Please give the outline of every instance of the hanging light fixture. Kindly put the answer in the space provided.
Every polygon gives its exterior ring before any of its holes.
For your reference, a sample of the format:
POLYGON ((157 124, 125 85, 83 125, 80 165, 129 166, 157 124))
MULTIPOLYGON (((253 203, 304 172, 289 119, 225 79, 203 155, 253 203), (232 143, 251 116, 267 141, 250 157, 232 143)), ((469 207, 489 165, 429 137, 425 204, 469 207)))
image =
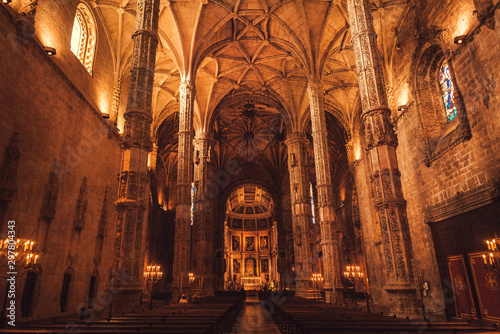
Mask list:
POLYGON ((4 4, 8 4, 12 2, 12 0, 2 0, 3 5, 4 4))

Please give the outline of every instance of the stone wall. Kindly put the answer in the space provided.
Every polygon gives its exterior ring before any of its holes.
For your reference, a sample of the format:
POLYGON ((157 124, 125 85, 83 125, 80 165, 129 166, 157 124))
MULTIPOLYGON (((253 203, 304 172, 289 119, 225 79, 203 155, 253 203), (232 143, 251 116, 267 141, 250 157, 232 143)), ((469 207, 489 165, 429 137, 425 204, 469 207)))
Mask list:
MULTIPOLYGON (((396 104, 407 104, 407 109, 398 115, 395 124, 399 138, 398 160, 402 174, 402 184, 405 198, 408 203, 408 216, 411 230, 416 281, 420 290, 422 282, 427 281, 431 287, 429 297, 422 297, 429 312, 443 311, 442 295, 451 289, 450 284, 441 285, 430 229, 424 218, 426 209, 453 197, 459 192, 465 192, 500 177, 499 104, 500 89, 497 84, 500 72, 500 31, 499 18, 500 10, 496 10, 497 24, 493 31, 473 18, 473 1, 453 1, 449 2, 428 2, 420 6, 418 12, 410 13, 407 22, 400 28, 398 50, 394 55, 393 69, 394 81, 394 99, 396 104), (432 45, 438 46, 450 60, 457 86, 461 94, 471 131, 471 137, 448 147, 445 153, 429 162, 431 142, 436 138, 430 138, 424 130, 428 124, 428 97, 415 89, 419 85, 417 73, 420 56, 432 45), (461 45, 454 45, 453 38, 460 34, 467 34, 469 38, 461 45), (420 35, 415 34, 414 23, 420 26, 420 35)), ((435 97, 441 104, 436 75, 435 97)), ((440 130, 443 135, 439 140, 444 140, 446 128, 442 126, 440 130)), ((445 303, 454 302, 448 298, 445 303)))
MULTIPOLYGON (((0 55, 0 92, 0 158, 4 159, 6 149, 16 132, 20 157, 14 195, 5 214, 5 220, 16 220, 17 235, 22 238, 35 239, 40 250, 44 233, 48 225, 48 235, 45 252, 41 253, 39 273, 32 316, 38 318, 59 315, 61 290, 65 271, 72 272, 68 298, 69 302, 64 313, 73 313, 87 302, 91 273, 97 273, 97 292, 101 291, 101 307, 106 304, 102 294, 110 275, 115 219, 114 203, 118 186, 117 177, 120 161, 120 148, 117 133, 102 119, 100 110, 94 109, 98 102, 97 95, 109 89, 106 77, 100 76, 100 71, 109 65, 98 54, 95 64, 94 78, 88 74, 75 57, 74 68, 59 68, 62 62, 67 66, 73 66, 71 60, 58 58, 70 54, 68 36, 64 44, 56 45, 58 56, 50 58, 35 40, 21 40, 17 38, 14 21, 4 6, 0 6, 0 45, 4 46, 0 55), (96 261, 98 233, 98 223, 105 227, 101 261, 96 261), (57 191, 55 210, 51 215, 49 193, 50 188, 52 196, 57 191), (48 185, 52 176, 53 185, 48 185), (72 78, 66 75, 71 72, 72 78)), ((68 18, 58 23, 57 28, 71 33, 72 9, 67 13, 52 9, 45 14, 60 15, 68 18)), ((40 25, 56 22, 56 17, 44 17, 44 6, 56 6, 53 2, 43 1, 37 21, 37 30, 40 25)), ((25 275, 17 279, 17 307, 21 305, 25 275)), ((6 229, 6 223, 2 220, 2 236, 6 229)))

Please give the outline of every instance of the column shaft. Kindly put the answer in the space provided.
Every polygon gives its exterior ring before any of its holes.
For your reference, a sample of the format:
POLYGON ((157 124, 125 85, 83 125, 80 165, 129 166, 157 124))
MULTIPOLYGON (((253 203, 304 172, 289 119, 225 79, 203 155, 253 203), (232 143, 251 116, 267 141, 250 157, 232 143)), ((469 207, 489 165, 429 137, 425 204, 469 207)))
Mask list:
POLYGON ((120 101, 121 93, 121 87, 122 79, 120 75, 119 74, 116 80, 115 78, 115 84, 113 89, 113 93, 111 111, 110 117, 114 124, 116 125, 119 114, 120 101))
POLYGON ((179 119, 178 152, 177 187, 177 195, 176 218, 175 232, 174 261, 173 274, 174 284, 181 284, 185 288, 188 283, 188 273, 190 269, 191 214, 191 189, 193 177, 193 113, 195 93, 194 86, 188 82, 182 81, 180 87, 180 108, 179 119))
POLYGON ((139 303, 139 298, 142 287, 141 281, 143 276, 146 227, 144 219, 149 197, 149 182, 147 170, 148 153, 152 150, 151 129, 152 114, 151 107, 151 95, 153 87, 158 24, 159 0, 139 0, 136 21, 136 30, 133 36, 134 46, 131 74, 130 89, 125 117, 125 123, 122 141, 122 157, 118 198, 115 204, 117 212, 117 218, 114 243, 114 268, 116 272, 113 283, 115 298, 113 302, 113 310, 118 311, 132 308, 139 303))
POLYGON ((314 148, 315 165, 317 185, 319 216, 321 236, 324 283, 324 288, 327 302, 336 302, 336 292, 335 292, 337 277, 339 272, 338 263, 338 259, 340 248, 341 235, 335 223, 335 215, 333 203, 333 187, 331 177, 331 167, 327 139, 326 120, 324 108, 324 97, 322 84, 319 82, 309 82, 308 87, 311 114, 312 132, 314 148))
POLYGON ((379 57, 377 46, 377 39, 370 10, 370 4, 368 0, 348 0, 348 6, 353 46, 355 54, 363 112, 362 117, 365 129, 364 135, 369 154, 369 165, 374 192, 374 203, 381 228, 385 266, 387 277, 385 289, 391 296, 391 312, 403 315, 408 315, 416 311, 415 291, 411 258, 411 243, 406 210, 406 203, 402 191, 396 153, 397 138, 390 120, 391 111, 388 106, 381 61, 379 57))
POLYGON ((306 146, 308 141, 302 133, 293 133, 286 142, 288 150, 288 163, 290 179, 291 199, 293 226, 294 254, 295 262, 296 284, 296 296, 306 296, 306 291, 312 289, 311 281, 312 273, 312 260, 310 248, 309 236, 310 232, 309 225, 311 221, 311 204, 309 192, 309 183, 307 182, 306 167, 306 146))
POLYGON ((192 254, 192 258, 196 259, 196 266, 193 273, 203 282, 203 286, 200 286, 202 295, 213 294, 214 287, 213 264, 214 253, 213 244, 213 212, 210 199, 207 195, 207 186, 210 181, 210 170, 212 141, 208 138, 206 133, 202 133, 197 135, 194 141, 194 171, 195 195, 195 200, 194 223, 193 227, 196 235, 197 245, 194 245, 196 252, 192 254))

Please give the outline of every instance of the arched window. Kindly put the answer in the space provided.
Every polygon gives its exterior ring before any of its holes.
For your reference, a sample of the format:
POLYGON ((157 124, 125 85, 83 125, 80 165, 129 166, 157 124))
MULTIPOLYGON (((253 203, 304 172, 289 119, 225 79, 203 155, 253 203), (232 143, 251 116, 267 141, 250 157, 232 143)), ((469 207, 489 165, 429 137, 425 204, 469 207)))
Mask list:
POLYGON ((445 108, 447 119, 449 121, 453 120, 457 114, 457 110, 455 102, 454 95, 455 89, 448 62, 445 60, 442 64, 439 73, 439 79, 441 91, 445 108))
POLYGON ((463 141, 470 139, 471 135, 466 111, 453 70, 453 63, 446 56, 440 45, 434 44, 425 49, 413 65, 415 69, 415 83, 413 94, 416 98, 423 139, 421 148, 421 152, 425 154, 425 164, 428 166, 463 141))
POLYGON ((87 5, 83 3, 79 3, 77 7, 76 11, 71 40, 71 50, 91 75, 92 75, 92 71, 95 54, 96 42, 96 26, 94 17, 91 11, 87 5))
POLYGON ((191 201, 190 216, 190 220, 192 226, 194 222, 194 205, 195 189, 195 185, 193 181, 191 188, 191 201))
POLYGON ((314 195, 313 186, 311 182, 310 184, 310 198, 311 202, 312 216, 312 221, 314 225, 316 222, 315 212, 314 195))

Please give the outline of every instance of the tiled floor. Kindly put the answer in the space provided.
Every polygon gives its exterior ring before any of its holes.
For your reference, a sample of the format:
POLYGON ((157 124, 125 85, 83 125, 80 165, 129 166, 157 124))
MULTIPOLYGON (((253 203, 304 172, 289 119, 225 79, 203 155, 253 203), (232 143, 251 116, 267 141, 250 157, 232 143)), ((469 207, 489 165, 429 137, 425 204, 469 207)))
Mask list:
POLYGON ((245 304, 231 333, 236 334, 236 333, 240 334, 278 334, 280 333, 277 327, 268 313, 264 308, 264 304, 255 296, 247 296, 245 304))

